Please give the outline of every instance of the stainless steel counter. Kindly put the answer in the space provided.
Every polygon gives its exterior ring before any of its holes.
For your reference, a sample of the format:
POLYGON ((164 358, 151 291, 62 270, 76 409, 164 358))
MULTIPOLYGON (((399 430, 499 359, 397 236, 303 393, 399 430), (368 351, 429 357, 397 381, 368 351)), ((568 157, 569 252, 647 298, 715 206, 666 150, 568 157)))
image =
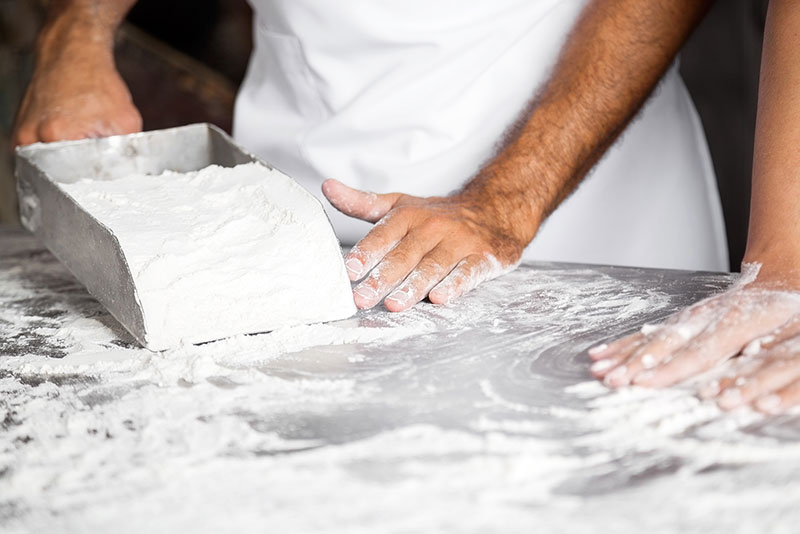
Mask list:
POLYGON ((575 265, 528 264, 446 308, 425 304, 401 315, 373 309, 336 324, 308 326, 159 353, 142 350, 54 259, 23 233, 0 229, 0 529, 5 531, 132 532, 220 531, 339 532, 726 532, 795 532, 800 516, 800 449, 795 443, 800 425, 796 416, 767 419, 747 411, 726 414, 694 397, 692 384, 666 391, 627 390, 613 394, 590 378, 585 348, 637 328, 729 285, 730 275, 575 265))

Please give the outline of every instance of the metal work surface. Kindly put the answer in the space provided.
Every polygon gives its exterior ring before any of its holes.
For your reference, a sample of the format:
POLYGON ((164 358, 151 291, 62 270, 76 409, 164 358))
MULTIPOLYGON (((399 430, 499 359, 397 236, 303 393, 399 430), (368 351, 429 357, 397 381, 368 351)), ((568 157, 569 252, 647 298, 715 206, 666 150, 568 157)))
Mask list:
POLYGON ((142 350, 54 258, 24 234, 0 230, 0 491, 0 530, 7 532, 476 532, 697 532, 710 533, 795 532, 800 518, 800 448, 795 444, 800 424, 795 416, 767 419, 748 411, 726 414, 694 397, 691 385, 665 391, 628 390, 612 393, 589 377, 586 347, 632 330, 729 285, 728 275, 533 263, 481 287, 450 308, 424 304, 402 315, 375 309, 335 324, 305 326, 159 353, 142 350))

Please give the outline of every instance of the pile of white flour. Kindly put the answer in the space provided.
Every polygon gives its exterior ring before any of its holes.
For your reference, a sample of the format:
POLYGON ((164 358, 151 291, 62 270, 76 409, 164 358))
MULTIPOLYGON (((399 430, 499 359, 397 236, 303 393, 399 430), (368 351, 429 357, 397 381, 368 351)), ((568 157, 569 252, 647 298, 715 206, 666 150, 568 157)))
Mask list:
POLYGON ((287 176, 255 162, 227 168, 212 165, 197 172, 179 173, 168 171, 160 175, 134 175, 108 181, 87 180, 61 185, 66 192, 117 237, 131 271, 144 318, 147 348, 158 351, 185 343, 200 343, 244 333, 263 332, 286 326, 335 320, 349 317, 356 311, 337 239, 319 202, 287 176))

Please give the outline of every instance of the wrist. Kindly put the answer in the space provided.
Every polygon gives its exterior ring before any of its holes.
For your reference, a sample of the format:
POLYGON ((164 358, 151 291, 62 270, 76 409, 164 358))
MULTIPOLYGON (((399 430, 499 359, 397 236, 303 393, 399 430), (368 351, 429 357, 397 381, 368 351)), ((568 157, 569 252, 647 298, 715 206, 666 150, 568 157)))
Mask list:
POLYGON ((745 265, 759 265, 756 281, 759 285, 765 285, 779 289, 788 289, 795 290, 800 289, 800 251, 795 251, 785 247, 777 246, 773 248, 768 247, 748 246, 743 261, 743 272, 745 265))
POLYGON ((113 67, 114 32, 116 28, 97 20, 92 17, 70 12, 63 12, 55 15, 48 20, 39 35, 36 47, 37 66, 47 67, 63 58, 67 58, 71 61, 90 61, 94 63, 105 63, 113 67))
POLYGON ((458 193, 457 197, 474 211, 480 213, 480 219, 486 224, 497 227, 508 237, 513 239, 522 249, 530 243, 546 216, 545 209, 537 203, 531 189, 527 184, 527 179, 518 172, 505 169, 495 162, 485 168, 458 193))

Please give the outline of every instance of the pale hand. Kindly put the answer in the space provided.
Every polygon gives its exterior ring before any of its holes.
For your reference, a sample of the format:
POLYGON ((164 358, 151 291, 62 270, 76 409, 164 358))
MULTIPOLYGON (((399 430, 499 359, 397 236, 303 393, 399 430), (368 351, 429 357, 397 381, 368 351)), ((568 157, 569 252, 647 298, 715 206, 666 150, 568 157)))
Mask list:
POLYGON ((378 224, 351 251, 344 260, 351 281, 364 279, 354 290, 355 304, 362 309, 374 307, 385 298, 384 305, 388 310, 397 312, 407 310, 426 297, 436 304, 448 303, 483 282, 504 274, 517 266, 525 245, 513 236, 510 231, 497 224, 497 218, 488 213, 485 204, 462 196, 420 198, 397 193, 377 194, 355 190, 335 180, 327 180, 321 188, 333 206, 344 214, 378 224))
POLYGON ((132 101, 129 91, 109 58, 93 57, 88 51, 81 57, 37 66, 19 111, 12 140, 14 145, 25 145, 37 142, 47 142, 132 133, 141 131, 142 123, 141 116, 132 101))
POLYGON ((721 408, 728 410, 749 405, 764 413, 779 413, 800 403, 800 292, 775 288, 768 280, 755 280, 746 284, 738 284, 721 294, 700 302, 674 315, 659 325, 645 327, 642 331, 611 343, 590 349, 588 354, 595 361, 591 368, 593 375, 604 380, 605 384, 615 388, 630 385, 659 388, 673 385, 707 371, 737 356, 730 373, 723 379, 711 381, 700 389, 700 396, 707 399, 715 399, 721 408))

